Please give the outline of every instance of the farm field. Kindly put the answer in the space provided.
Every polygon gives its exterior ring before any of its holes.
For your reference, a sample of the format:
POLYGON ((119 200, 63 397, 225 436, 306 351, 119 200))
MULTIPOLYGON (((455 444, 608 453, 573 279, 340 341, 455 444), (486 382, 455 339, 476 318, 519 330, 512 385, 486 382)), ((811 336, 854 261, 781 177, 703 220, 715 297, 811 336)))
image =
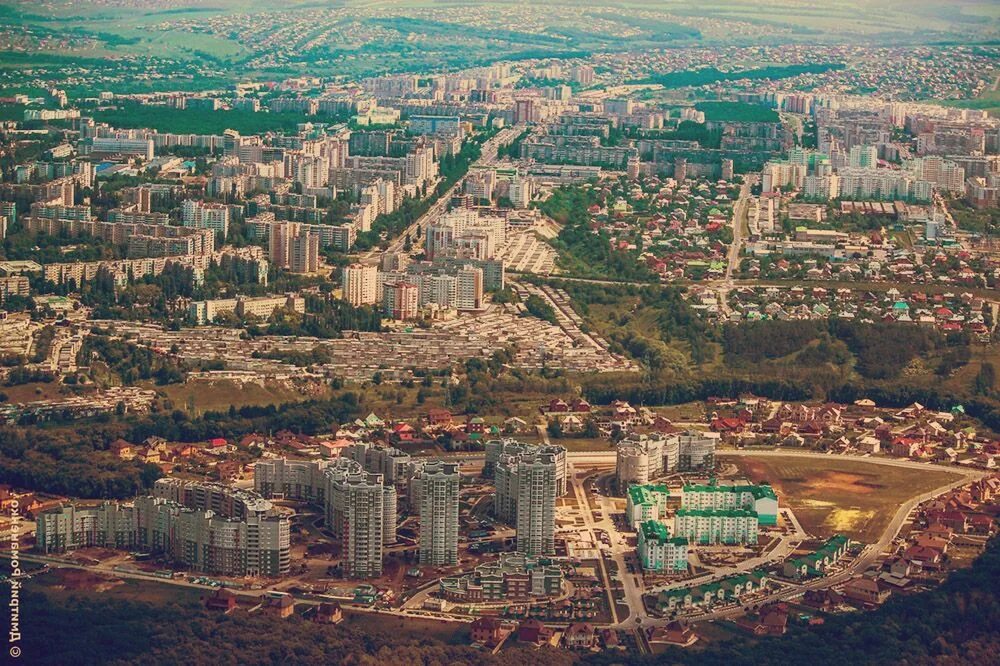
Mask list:
POLYGON ((935 469, 920 470, 879 465, 862 461, 831 457, 829 461, 795 458, 741 459, 737 464, 752 482, 769 481, 775 489, 782 505, 790 506, 806 531, 818 537, 827 537, 840 533, 866 543, 876 542, 896 510, 906 500, 955 480, 956 474, 935 469))

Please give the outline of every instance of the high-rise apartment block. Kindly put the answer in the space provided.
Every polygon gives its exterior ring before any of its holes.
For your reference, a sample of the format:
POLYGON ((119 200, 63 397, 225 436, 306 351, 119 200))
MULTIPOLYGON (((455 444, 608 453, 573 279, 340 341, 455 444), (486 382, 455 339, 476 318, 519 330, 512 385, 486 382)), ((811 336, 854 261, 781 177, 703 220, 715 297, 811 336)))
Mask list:
POLYGON ((420 484, 419 532, 420 564, 436 566, 454 565, 458 563, 459 491, 459 482, 460 478, 458 462, 431 461, 424 466, 416 482, 420 484))
POLYGON ((139 497, 132 503, 107 502, 95 507, 64 506, 41 513, 37 519, 36 548, 42 552, 60 552, 92 546, 133 550, 137 549, 167 556, 180 564, 205 573, 230 576, 276 576, 288 573, 290 562, 290 533, 288 517, 252 513, 241 519, 211 510, 189 508, 163 497, 139 497))
POLYGON ((537 447, 518 453, 501 453, 495 463, 494 473, 496 482, 495 511, 498 518, 516 526, 516 551, 533 556, 554 553, 555 513, 555 503, 559 488, 557 455, 539 452, 537 447))
POLYGON ((203 229, 210 229, 214 231, 217 238, 223 240, 227 237, 230 220, 230 211, 227 205, 216 203, 210 203, 194 200, 185 200, 182 204, 182 222, 184 227, 203 229))
POLYGON ((378 267, 359 264, 353 264, 343 268, 343 298, 355 306, 375 304, 378 300, 378 267))
POLYGON ((366 472, 359 463, 348 459, 339 459, 338 464, 327 469, 326 518, 328 528, 341 539, 342 562, 345 575, 356 578, 378 577, 382 574, 384 543, 395 541, 396 512, 397 495, 394 486, 384 484, 382 475, 366 472))

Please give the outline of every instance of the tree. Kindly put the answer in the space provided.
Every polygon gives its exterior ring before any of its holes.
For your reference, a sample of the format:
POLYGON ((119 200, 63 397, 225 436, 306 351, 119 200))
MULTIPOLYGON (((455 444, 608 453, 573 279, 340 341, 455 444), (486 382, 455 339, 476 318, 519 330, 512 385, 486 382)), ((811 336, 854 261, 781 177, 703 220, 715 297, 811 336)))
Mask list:
POLYGON ((994 365, 990 362, 984 362, 981 366, 979 371, 974 380, 974 393, 977 395, 988 395, 992 393, 996 383, 996 373, 994 365))

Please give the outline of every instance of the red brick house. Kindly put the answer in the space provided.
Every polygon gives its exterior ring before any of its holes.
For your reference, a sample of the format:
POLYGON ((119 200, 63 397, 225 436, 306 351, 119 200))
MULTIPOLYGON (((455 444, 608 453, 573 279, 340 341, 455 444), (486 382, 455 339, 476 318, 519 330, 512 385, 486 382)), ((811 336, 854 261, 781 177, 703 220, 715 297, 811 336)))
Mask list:
POLYGON ((294 599, 289 595, 283 595, 279 597, 265 597, 263 600, 263 612, 269 616, 283 619, 291 616, 294 612, 294 599))
POLYGON ((214 591, 214 593, 205 599, 205 608, 212 611, 220 611, 224 613, 228 613, 234 610, 237 606, 237 602, 236 595, 228 589, 221 588, 214 591))
POLYGON ((325 603, 321 603, 313 617, 313 621, 320 624, 338 624, 343 621, 343 612, 339 604, 335 603, 325 603))
POLYGON ((452 415, 449 410, 436 408, 428 410, 427 418, 427 422, 429 426, 446 425, 452 423, 452 415))
POLYGON ((490 616, 485 616, 477 619, 470 624, 470 632, 472 642, 481 644, 493 647, 499 644, 505 635, 502 622, 498 618, 490 616))
POLYGON ((552 629, 546 626, 540 621, 534 618, 530 618, 521 622, 517 630, 517 637, 520 642, 524 642, 536 644, 546 643, 550 640, 554 633, 552 629))

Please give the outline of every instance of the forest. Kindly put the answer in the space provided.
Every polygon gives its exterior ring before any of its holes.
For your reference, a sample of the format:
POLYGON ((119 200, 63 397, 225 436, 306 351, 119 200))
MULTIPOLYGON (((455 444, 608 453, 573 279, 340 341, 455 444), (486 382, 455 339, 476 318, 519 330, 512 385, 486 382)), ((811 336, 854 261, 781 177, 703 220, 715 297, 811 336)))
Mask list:
POLYGON ((295 132, 297 124, 307 122, 346 122, 346 116, 309 116, 299 113, 256 112, 248 110, 227 110, 179 109, 163 106, 152 106, 129 102, 120 104, 114 109, 94 111, 93 116, 97 122, 106 122, 115 127, 126 128, 150 128, 167 133, 213 135, 220 135, 229 128, 242 133, 295 132))
POLYGON ((213 664, 218 666, 290 664, 337 664, 343 666, 481 664, 485 666, 521 666, 532 662, 565 666, 574 662, 570 654, 552 649, 513 648, 494 655, 465 646, 449 645, 432 638, 408 639, 388 629, 363 631, 347 626, 320 625, 296 616, 284 620, 240 610, 228 615, 211 613, 194 604, 161 606, 96 597, 74 597, 59 605, 41 593, 28 591, 21 600, 22 618, 30 618, 31 631, 23 631, 22 650, 27 663, 40 665, 140 664, 213 664))
POLYGON ((215 437, 234 439, 250 433, 286 430, 313 435, 362 415, 357 393, 345 392, 333 398, 264 406, 247 406, 222 412, 208 412, 193 419, 181 411, 159 412, 139 417, 124 417, 73 423, 72 427, 62 424, 0 426, 0 479, 7 483, 26 489, 85 498, 130 498, 151 485, 161 473, 156 465, 143 465, 136 461, 122 461, 107 451, 111 443, 120 438, 136 444, 155 434, 173 442, 203 442, 215 437))

